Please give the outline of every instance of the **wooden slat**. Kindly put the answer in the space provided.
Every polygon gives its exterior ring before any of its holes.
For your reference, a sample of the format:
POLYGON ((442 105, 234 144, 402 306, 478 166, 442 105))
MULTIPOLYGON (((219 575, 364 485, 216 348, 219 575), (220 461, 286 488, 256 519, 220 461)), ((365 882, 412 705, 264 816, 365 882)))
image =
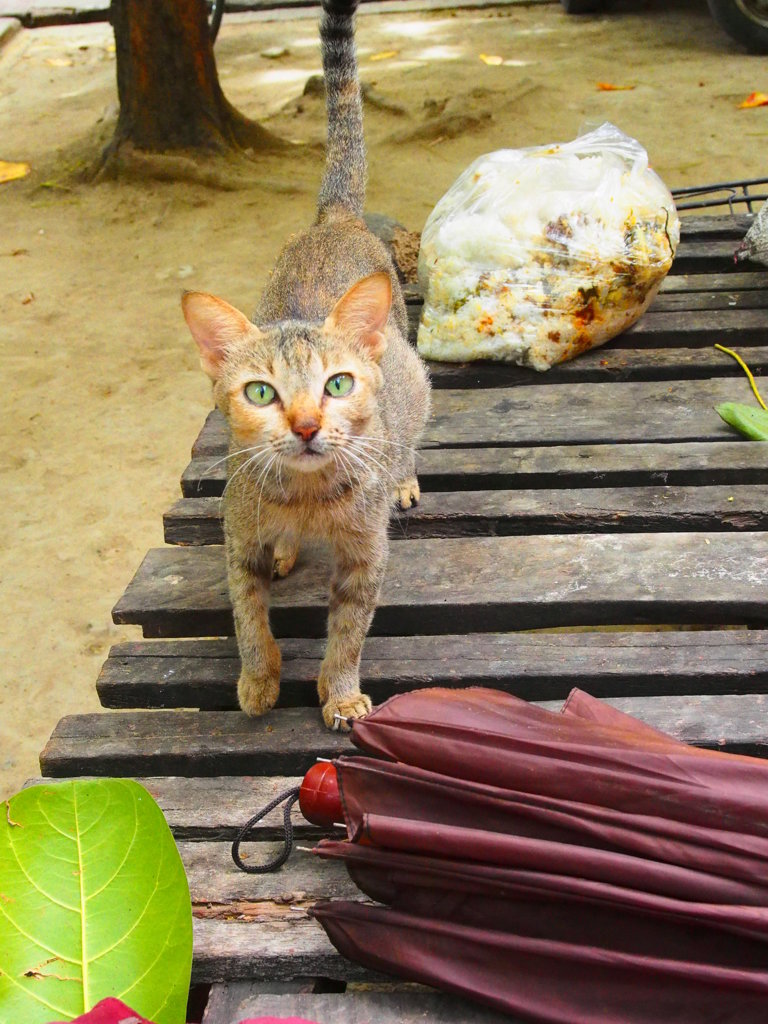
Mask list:
POLYGON ((761 288, 741 291, 737 290, 704 292, 683 291, 679 292, 665 292, 658 295, 653 302, 650 313, 713 310, 727 311, 737 309, 764 309, 768 307, 768 275, 761 288))
MULTIPOLYGON (((324 728, 319 711, 298 708, 273 711, 260 719, 250 719, 239 712, 165 711, 121 712, 68 716, 60 720, 40 757, 41 771, 46 777, 179 775, 200 776, 279 774, 303 774, 319 756, 330 758, 356 751, 347 737, 324 728)), ((748 695, 702 695, 610 698, 607 703, 688 743, 768 758, 768 694, 748 695)), ((559 702, 542 702, 542 706, 559 711, 559 702)))
POLYGON ((729 232, 723 237, 714 236, 701 238, 688 238, 683 234, 675 256, 673 266, 676 273, 727 272, 734 264, 734 252, 741 233, 735 239, 729 232))
POLYGON ((738 240, 744 235, 754 221, 755 217, 740 206, 734 208, 743 212, 714 214, 682 212, 681 217, 681 238, 685 240, 692 240, 696 238, 721 238, 726 237, 738 240))
POLYGON ((768 310, 762 309, 734 309, 693 312, 655 312, 651 310, 634 325, 611 342, 616 347, 633 347, 640 341, 645 342, 651 347, 662 345, 681 346, 736 342, 740 345, 760 344, 765 338, 765 330, 768 325, 768 310))
POLYGON ((768 272, 764 269, 737 270, 732 266, 730 270, 723 273, 703 274, 693 274, 671 273, 663 280, 659 293, 698 292, 710 293, 720 291, 733 291, 764 290, 768 285, 768 272))
POLYGON ((304 709, 282 709, 260 719, 250 719, 238 712, 194 712, 172 711, 113 713, 67 716, 58 723, 40 758, 42 775, 52 777, 92 775, 125 777, 160 775, 207 777, 222 775, 303 775, 317 757, 332 757, 353 751, 348 737, 325 729, 319 713, 304 709))
MULTIPOLYGON (((557 384, 542 388, 499 388, 491 390, 438 390, 433 394, 432 413, 422 437, 422 447, 463 447, 568 445, 591 443, 627 443, 732 440, 735 434, 714 411, 713 406, 726 401, 753 401, 747 379, 714 378, 703 381, 682 381, 598 384, 592 383, 557 384)), ((193 449, 193 456, 225 454, 228 430, 220 413, 212 412, 193 449)))
MULTIPOLYGON (((188 880, 194 917, 210 919, 220 919, 262 912, 268 915, 273 908, 258 906, 267 903, 308 906, 320 899, 361 899, 361 894, 349 877, 343 862, 322 861, 299 850, 292 853, 290 862, 276 871, 255 876, 241 871, 232 861, 230 844, 225 842, 179 842, 178 846, 188 880)), ((282 850, 283 843, 261 842, 243 844, 242 852, 245 863, 265 864, 282 850)), ((250 814, 259 810, 257 805, 250 814)))
MULTIPOLYGON (((175 838, 180 844, 203 843, 215 844, 224 849, 223 843, 231 843, 245 823, 259 810, 288 790, 300 785, 302 776, 185 777, 150 777, 138 777, 134 780, 145 787, 159 805, 175 838)), ((269 843, 284 839, 283 808, 279 807, 249 829, 248 840, 269 843)), ((292 823, 296 839, 308 841, 339 832, 309 824, 301 814, 297 804, 292 809, 292 823)), ((26 781, 25 786, 51 784, 52 779, 37 778, 26 781)))
POLYGON ((703 382, 674 381, 666 382, 596 384, 561 384, 539 389, 524 388, 498 389, 489 392, 454 390, 437 391, 433 397, 433 411, 422 438, 422 446, 449 447, 500 445, 533 445, 595 443, 677 442, 733 439, 732 430, 714 413, 713 406, 726 401, 751 400, 748 382, 714 378, 703 382))
MULTIPOLYGON (((650 534, 427 539, 391 545, 388 567, 373 624, 373 632, 388 635, 408 633, 417 622, 419 632, 490 631, 572 625, 597 625, 648 622, 760 624, 768 620, 768 542, 762 533, 725 534, 650 534)), ((230 636, 233 628, 222 547, 153 549, 148 553, 113 613, 115 623, 142 625, 146 636, 230 636)), ((324 636, 327 611, 328 565, 319 554, 313 558, 304 553, 292 575, 273 584, 271 618, 276 635, 324 636)))
POLYGON ((338 954, 318 923, 285 907, 272 914, 249 920, 232 921, 197 918, 193 920, 194 950, 192 973, 193 983, 265 978, 273 982, 301 977, 316 977, 366 981, 376 976, 338 954))
MULTIPOLYGON (((599 697, 768 692, 768 631, 722 630, 559 634, 468 634, 457 636, 368 637, 361 662, 361 684, 377 705, 396 693, 422 687, 483 685, 501 689, 528 700, 562 700, 575 685, 599 697)), ((240 664, 234 639, 226 640, 141 641, 113 646, 96 685, 102 706, 110 708, 237 708, 236 685, 240 664)), ((315 682, 326 643, 319 639, 283 639, 280 707, 317 705, 315 682)), ((290 783, 278 779, 278 788, 257 798, 250 796, 251 780, 246 784, 249 806, 264 804, 290 783)), ((230 800, 241 798, 226 791, 220 797, 224 814, 230 800)), ((242 821, 248 817, 241 802, 236 805, 242 821)), ((162 807, 167 809, 169 796, 163 791, 162 807)))
POLYGON ((238 1024, 245 1017, 238 1010, 265 995, 281 995, 300 992, 313 993, 315 988, 315 979, 305 978, 287 982, 237 981, 213 984, 209 988, 208 996, 201 1024, 238 1024))
MULTIPOLYGON (((485 361, 470 363, 427 363, 433 389, 515 387, 564 383, 603 383, 628 381, 691 380, 719 376, 739 377, 743 372, 732 358, 712 347, 700 348, 627 348, 611 344, 595 349, 574 360, 561 364, 542 374, 510 364, 485 361)), ((768 348, 754 345, 745 354, 752 372, 758 376, 768 372, 768 348)))
MULTIPOLYGON (((619 532, 653 532, 699 530, 730 531, 768 528, 768 487, 741 487, 575 489, 518 491, 498 490, 424 493, 418 507, 395 515, 389 529, 392 541, 430 537, 619 532)), ((165 543, 184 545, 223 544, 222 508, 219 497, 180 499, 164 516, 165 543)))
MULTIPOLYGON (((671 445, 662 443, 620 445, 574 445, 526 448, 445 449, 421 450, 417 455, 417 469, 422 491, 474 490, 491 488, 516 489, 543 487, 624 487, 660 484, 682 486, 768 484, 768 463, 763 446, 743 440, 716 442, 691 442, 671 445)), ((182 476, 182 493, 188 497, 221 495, 227 474, 219 454, 193 458, 182 476)))
POLYGON ((264 1016, 310 1020, 319 1024, 433 1024, 521 1024, 519 1018, 502 1015, 484 1007, 470 1003, 456 996, 409 989, 401 991, 362 991, 351 986, 345 993, 306 994, 273 994, 258 992, 246 997, 234 986, 239 998, 229 998, 226 992, 228 985, 214 986, 222 991, 212 992, 203 1024, 235 1024, 244 1019, 264 1016))

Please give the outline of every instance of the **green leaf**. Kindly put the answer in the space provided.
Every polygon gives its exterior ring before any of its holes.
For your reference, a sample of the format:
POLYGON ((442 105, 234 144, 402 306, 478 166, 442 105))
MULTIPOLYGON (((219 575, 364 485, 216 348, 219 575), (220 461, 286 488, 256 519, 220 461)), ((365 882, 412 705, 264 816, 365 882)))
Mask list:
POLYGON ((172 836, 160 809, 146 790, 132 780, 100 779, 29 787, 0 807, 0 1024, 38 1024, 77 1017, 108 996, 118 997, 155 1024, 184 1024, 192 954, 192 924, 189 892, 184 870, 172 836))
POLYGON ((739 403, 728 402, 714 407, 724 421, 751 439, 761 441, 768 441, 768 412, 758 407, 739 403))

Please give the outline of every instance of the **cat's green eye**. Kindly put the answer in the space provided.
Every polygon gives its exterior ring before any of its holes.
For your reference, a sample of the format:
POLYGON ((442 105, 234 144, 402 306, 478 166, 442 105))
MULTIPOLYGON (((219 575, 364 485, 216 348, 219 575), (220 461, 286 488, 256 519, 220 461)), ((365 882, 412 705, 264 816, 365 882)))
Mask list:
POLYGON ((276 397, 276 391, 272 386, 264 382, 258 381, 248 383, 245 387, 245 394, 249 401, 258 406, 265 406, 270 404, 276 397))
POLYGON ((335 375, 328 380, 325 386, 325 392, 333 397, 343 397, 350 393, 354 385, 354 378, 349 374, 344 373, 335 375))

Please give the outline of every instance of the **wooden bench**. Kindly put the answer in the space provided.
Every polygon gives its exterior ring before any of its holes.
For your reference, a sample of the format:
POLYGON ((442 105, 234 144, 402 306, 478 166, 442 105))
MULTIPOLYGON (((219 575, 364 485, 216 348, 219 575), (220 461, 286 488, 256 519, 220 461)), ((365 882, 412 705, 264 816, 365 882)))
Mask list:
MULTIPOLYGON (((712 347, 717 342, 739 349, 758 376, 768 368, 768 271, 735 269, 732 252, 747 223, 732 217, 686 220, 676 265, 648 314, 620 339, 543 375, 498 364, 433 367, 434 409, 418 460, 423 503, 393 520, 390 565, 362 665, 363 685, 376 702, 414 686, 488 684, 555 707, 575 684, 694 744, 768 756, 768 462, 766 446, 742 440, 719 420, 712 406, 724 400, 751 401, 748 384, 733 360, 712 347), (524 632, 565 626, 593 627, 594 632, 524 632), (668 627, 656 632, 629 631, 638 624, 668 627)), ((205 1022, 227 1024, 253 1015, 301 1016, 327 1024, 362 1021, 485 1024, 502 1020, 491 1012, 423 989, 394 985, 341 958, 305 911, 319 897, 359 898, 341 866, 296 852, 274 876, 248 876, 235 869, 228 847, 239 826, 276 794, 294 784, 318 756, 331 757, 348 749, 349 739, 322 728, 314 687, 326 615, 326 572, 322 562, 303 558, 292 576, 275 584, 273 617, 284 655, 281 706, 263 719, 249 720, 236 710, 237 653, 225 580, 219 500, 224 483, 225 428, 217 412, 209 415, 182 476, 182 497, 164 517, 167 547, 149 552, 114 610, 115 622, 140 624, 146 639, 114 646, 96 685, 107 714, 69 716, 60 722, 40 757, 44 777, 123 775, 139 778, 158 800, 175 835, 189 876, 195 923, 194 983, 210 985, 205 1022)), ((279 833, 277 819, 252 830, 265 860, 279 833)), ((295 814, 298 841, 311 842, 322 833, 295 814)), ((421 300, 412 288, 407 296, 414 328, 421 300)))

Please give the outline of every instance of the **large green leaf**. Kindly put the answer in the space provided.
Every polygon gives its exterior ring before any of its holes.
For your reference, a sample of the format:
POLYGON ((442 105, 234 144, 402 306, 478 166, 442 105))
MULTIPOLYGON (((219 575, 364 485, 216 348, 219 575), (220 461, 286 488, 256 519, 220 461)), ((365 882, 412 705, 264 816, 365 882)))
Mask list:
POLYGON ((109 995, 118 997, 145 1017, 160 1024, 184 1023, 191 967, 192 927, 189 892, 184 870, 172 836, 159 808, 146 790, 131 780, 104 779, 41 785, 27 789, 0 806, 0 1024, 34 1024, 75 1018, 109 995))
POLYGON ((715 406, 716 410, 723 420, 753 440, 768 441, 768 412, 760 408, 741 403, 729 402, 715 406))

